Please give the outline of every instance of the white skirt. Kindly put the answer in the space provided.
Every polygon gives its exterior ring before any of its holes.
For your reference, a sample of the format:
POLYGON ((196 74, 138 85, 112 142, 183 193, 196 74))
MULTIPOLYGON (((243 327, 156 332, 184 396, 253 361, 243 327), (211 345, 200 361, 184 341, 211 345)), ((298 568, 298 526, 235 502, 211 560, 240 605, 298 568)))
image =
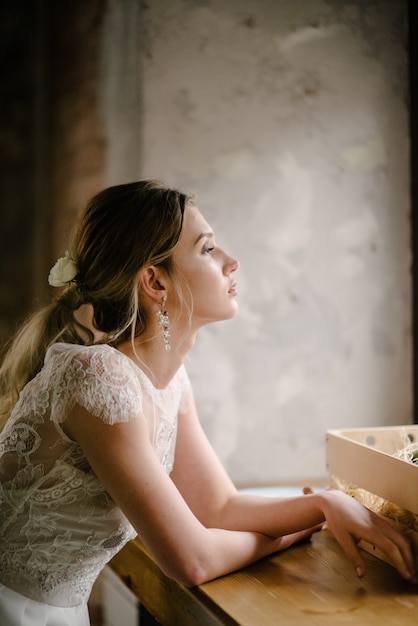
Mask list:
POLYGON ((90 621, 88 612, 88 608, 86 603, 73 607, 57 607, 32 600, 12 590, 0 583, 0 626, 90 626, 90 621))

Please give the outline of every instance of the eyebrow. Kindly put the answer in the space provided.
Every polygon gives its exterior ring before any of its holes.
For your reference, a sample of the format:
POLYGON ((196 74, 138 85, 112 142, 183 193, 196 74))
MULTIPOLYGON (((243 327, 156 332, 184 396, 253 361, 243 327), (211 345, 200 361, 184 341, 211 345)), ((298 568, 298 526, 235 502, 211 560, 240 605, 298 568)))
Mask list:
POLYGON ((195 242, 195 246, 202 238, 210 238, 214 236, 213 232, 202 232, 198 237, 195 242))

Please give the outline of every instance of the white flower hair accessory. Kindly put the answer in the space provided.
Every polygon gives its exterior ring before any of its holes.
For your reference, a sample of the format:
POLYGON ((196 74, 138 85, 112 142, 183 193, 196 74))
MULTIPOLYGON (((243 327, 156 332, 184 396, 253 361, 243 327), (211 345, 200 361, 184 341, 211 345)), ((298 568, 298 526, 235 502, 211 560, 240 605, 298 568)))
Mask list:
POLYGON ((50 271, 48 279, 49 284, 54 287, 61 287, 73 281, 76 277, 78 273, 78 269, 76 263, 70 256, 68 251, 66 251, 65 256, 58 259, 50 271))

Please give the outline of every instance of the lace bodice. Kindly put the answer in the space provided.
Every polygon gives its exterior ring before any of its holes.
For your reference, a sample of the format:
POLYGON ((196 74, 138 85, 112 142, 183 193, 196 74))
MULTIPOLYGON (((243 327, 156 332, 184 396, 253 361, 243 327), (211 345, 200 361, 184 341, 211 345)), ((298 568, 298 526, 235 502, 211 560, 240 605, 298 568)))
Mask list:
POLYGON ((47 353, 43 369, 23 390, 0 438, 0 581, 14 590, 35 600, 58 606, 73 606, 87 600, 92 584, 103 567, 136 533, 129 522, 107 493, 92 470, 80 447, 65 434, 62 425, 71 409, 78 404, 108 424, 135 419, 148 419, 153 434, 155 451, 168 474, 173 465, 178 413, 189 382, 183 366, 164 390, 156 389, 142 371, 127 357, 108 345, 78 346, 59 343, 52 346, 47 353))

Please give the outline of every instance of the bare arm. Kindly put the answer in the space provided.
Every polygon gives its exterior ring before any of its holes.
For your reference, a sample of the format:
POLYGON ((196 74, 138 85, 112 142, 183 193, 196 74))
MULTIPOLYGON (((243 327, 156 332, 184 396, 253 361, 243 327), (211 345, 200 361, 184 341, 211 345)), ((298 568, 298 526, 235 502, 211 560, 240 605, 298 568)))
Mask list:
POLYGON ((363 539, 378 546, 390 559, 402 576, 409 579, 414 576, 415 568, 409 542, 390 524, 371 512, 348 496, 338 491, 330 491, 288 499, 259 497, 239 494, 227 475, 209 443, 200 425, 191 392, 187 409, 180 415, 175 464, 172 477, 186 501, 200 521, 206 525, 228 529, 259 532, 272 536, 283 536, 288 546, 300 537, 300 530, 314 528, 325 521, 361 577, 365 572, 365 562, 357 546, 358 540, 363 539))
POLYGON ((164 470, 151 445, 145 420, 135 419, 110 426, 80 407, 75 408, 65 422, 65 429, 68 435, 79 443, 94 471, 108 492, 128 518, 164 573, 170 577, 186 585, 196 585, 240 568, 283 547, 284 539, 272 538, 257 532, 228 530, 217 528, 207 528, 194 514, 171 479, 164 470))

